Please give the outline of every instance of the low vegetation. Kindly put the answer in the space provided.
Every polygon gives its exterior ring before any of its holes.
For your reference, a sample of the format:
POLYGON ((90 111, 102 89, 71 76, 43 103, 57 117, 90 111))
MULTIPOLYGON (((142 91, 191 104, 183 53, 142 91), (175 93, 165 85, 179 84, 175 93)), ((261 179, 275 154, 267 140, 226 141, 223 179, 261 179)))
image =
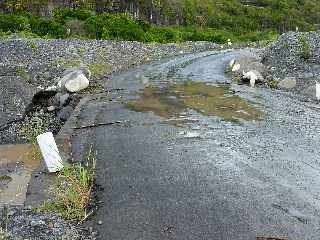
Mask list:
POLYGON ((31 81, 31 77, 27 71, 24 67, 18 67, 16 71, 17 76, 18 76, 24 80, 30 83, 31 81))
POLYGON ((310 45, 308 40, 306 36, 304 35, 300 35, 298 39, 300 44, 301 44, 302 47, 299 54, 302 59, 307 60, 310 58, 310 45))
POLYGON ((46 211, 57 212, 67 219, 71 219, 81 221, 88 217, 89 214, 87 210, 87 207, 91 199, 92 190, 94 182, 95 169, 96 165, 94 157, 90 149, 87 160, 86 164, 80 164, 68 165, 63 168, 57 177, 56 182, 51 190, 54 197, 51 201, 47 201, 41 206, 34 210, 39 211, 46 211))
POLYGON ((103 0, 99 1, 87 0, 71 0, 64 3, 64 9, 54 1, 42 0, 4 0, 0 6, 0 10, 10 14, 0 14, 0 36, 5 36, 15 31, 25 36, 48 38, 66 38, 70 37, 125 40, 132 40, 144 42, 158 42, 162 43, 186 41, 209 41, 221 43, 230 38, 233 42, 240 41, 256 41, 270 39, 277 34, 298 29, 302 31, 315 30, 320 20, 320 6, 317 0, 257 0, 253 1, 243 0, 157 0, 150 1, 140 0, 127 1, 123 0, 103 0), (41 17, 45 12, 48 17, 41 17), (51 11, 52 6, 56 8, 51 11), (124 14, 126 12, 131 14, 124 14))
POLYGON ((234 31, 233 29, 205 26, 201 27, 194 25, 160 25, 151 24, 147 21, 135 18, 131 14, 123 13, 112 14, 108 13, 96 14, 80 14, 75 10, 67 10, 61 9, 51 18, 38 17, 28 12, 22 12, 7 14, 0 14, 0 36, 5 37, 16 32, 19 36, 37 38, 35 37, 48 38, 60 38, 103 39, 137 41, 149 43, 151 42, 164 43, 173 43, 189 41, 208 41, 218 43, 226 43, 229 38, 234 42, 270 40, 277 36, 277 32, 271 29, 261 30, 256 29, 254 30, 249 29, 242 31, 234 31))
POLYGON ((0 183, 3 182, 8 181, 8 182, 12 181, 12 178, 10 176, 6 175, 0 175, 0 183))

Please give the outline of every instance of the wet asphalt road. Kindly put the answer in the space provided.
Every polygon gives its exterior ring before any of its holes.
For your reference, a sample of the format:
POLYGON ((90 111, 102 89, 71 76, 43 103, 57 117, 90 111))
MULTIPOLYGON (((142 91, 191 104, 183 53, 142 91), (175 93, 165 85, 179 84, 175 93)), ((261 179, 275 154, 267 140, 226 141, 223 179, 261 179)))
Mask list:
POLYGON ((166 86, 186 80, 200 92, 198 82, 221 84, 231 81, 224 74, 225 65, 240 52, 238 50, 218 53, 205 53, 166 60, 126 72, 113 77, 111 87, 125 89, 122 91, 98 98, 89 102, 82 110, 78 120, 80 125, 93 123, 120 122, 113 125, 78 131, 73 139, 75 156, 83 157, 86 149, 92 144, 97 154, 97 182, 104 190, 98 192, 99 208, 97 214, 87 223, 100 231, 99 239, 122 240, 140 239, 145 240, 161 239, 202 240, 210 239, 229 240, 253 240, 257 237, 287 237, 291 240, 303 240, 320 239, 320 150, 319 146, 320 134, 319 110, 311 104, 302 102, 294 95, 262 88, 253 88, 230 84, 225 96, 233 95, 252 106, 261 114, 261 118, 245 118, 246 112, 223 101, 216 102, 213 97, 208 97, 208 93, 192 92, 197 98, 185 98, 190 94, 189 88, 166 88, 166 86), (144 89, 144 84, 161 90, 137 94, 137 90, 144 89), (128 102, 138 103, 140 98, 150 104, 131 107, 128 102), (207 109, 205 104, 211 104, 229 113, 207 109), (159 95, 163 88, 174 93, 163 96, 159 95), (169 108, 175 101, 180 103, 174 108, 169 108), (202 104, 194 103, 195 99, 202 104))

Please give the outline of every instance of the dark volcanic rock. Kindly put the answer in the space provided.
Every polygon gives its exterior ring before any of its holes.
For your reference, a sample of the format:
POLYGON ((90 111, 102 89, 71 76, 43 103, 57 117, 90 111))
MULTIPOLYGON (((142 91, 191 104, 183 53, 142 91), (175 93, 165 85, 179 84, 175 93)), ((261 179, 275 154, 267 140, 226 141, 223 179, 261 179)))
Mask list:
POLYGON ((0 77, 0 126, 2 126, 13 120, 21 118, 23 116, 25 109, 29 104, 31 102, 32 98, 36 91, 35 87, 29 84, 24 80, 18 77, 14 76, 7 76, 5 77, 0 77))

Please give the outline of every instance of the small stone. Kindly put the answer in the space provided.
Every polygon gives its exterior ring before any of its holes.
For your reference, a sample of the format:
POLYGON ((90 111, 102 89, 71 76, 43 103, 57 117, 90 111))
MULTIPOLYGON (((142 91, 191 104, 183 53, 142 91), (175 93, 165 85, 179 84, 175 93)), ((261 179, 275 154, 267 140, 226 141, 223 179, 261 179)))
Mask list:
POLYGON ((46 109, 50 112, 52 112, 56 109, 55 106, 50 106, 46 109))
POLYGON ((65 107, 59 111, 58 116, 57 114, 58 118, 59 118, 63 121, 69 120, 68 119, 71 115, 73 111, 73 110, 72 106, 67 106, 65 107))
POLYGON ((45 225, 45 222, 43 220, 35 221, 37 220, 33 220, 30 222, 30 226, 32 227, 36 227, 41 225, 45 225))
POLYGON ((53 223, 51 222, 48 223, 48 228, 51 229, 55 228, 54 227, 53 223))
POLYGON ((100 219, 98 222, 98 225, 102 225, 102 221, 100 219))
POLYGON ((45 91, 56 91, 58 87, 54 85, 52 86, 50 86, 45 89, 45 91))

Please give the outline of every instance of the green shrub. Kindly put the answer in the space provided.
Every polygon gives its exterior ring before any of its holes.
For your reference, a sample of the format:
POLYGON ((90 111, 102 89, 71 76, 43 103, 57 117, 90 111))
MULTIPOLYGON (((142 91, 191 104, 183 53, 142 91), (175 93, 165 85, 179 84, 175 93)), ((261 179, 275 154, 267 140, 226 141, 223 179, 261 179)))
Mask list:
POLYGON ((39 36, 44 37, 63 38, 66 36, 67 30, 65 26, 55 21, 50 19, 40 18, 33 18, 30 23, 31 25, 31 31, 39 36))
POLYGON ((55 10, 54 8, 53 15, 54 17, 61 22, 65 22, 71 19, 85 20, 89 18, 94 15, 92 11, 87 10, 83 9, 79 9, 61 8, 56 8, 55 10))
POLYGON ((100 39, 108 39, 144 41, 144 33, 143 28, 146 28, 147 26, 145 23, 139 22, 134 19, 128 14, 110 14, 107 13, 94 16, 88 19, 85 24, 85 27, 90 37, 94 37, 100 39))
POLYGON ((156 27, 156 26, 154 27, 145 33, 145 41, 148 42, 170 43, 173 42, 180 42, 183 40, 180 32, 172 28, 168 27, 156 27))
POLYGON ((71 36, 84 37, 86 37, 86 32, 84 28, 84 21, 76 19, 71 19, 66 22, 65 25, 70 31, 71 36))
POLYGON ((305 60, 308 60, 310 57, 310 45, 308 40, 306 36, 304 35, 300 35, 302 36, 299 36, 298 40, 302 46, 302 47, 299 53, 301 58, 305 60))
POLYGON ((212 29, 208 29, 208 28, 203 30, 193 29, 190 33, 186 35, 188 41, 206 41, 218 43, 225 43, 229 37, 226 35, 230 35, 229 34, 220 32, 221 31, 216 31, 212 29))
POLYGON ((141 19, 137 19, 136 22, 144 32, 146 32, 151 29, 151 25, 150 23, 146 21, 141 19))
POLYGON ((84 26, 87 33, 90 38, 94 38, 101 39, 102 37, 103 30, 104 26, 110 17, 110 14, 104 14, 106 13, 94 16, 93 16, 87 19, 84 26))
POLYGON ((255 42, 265 40, 274 40, 278 35, 276 32, 272 31, 263 31, 265 32, 257 31, 253 31, 249 32, 245 32, 237 36, 238 41, 245 42, 255 42))
POLYGON ((25 31, 29 31, 30 29, 30 23, 28 17, 22 15, 8 14, 0 14, 0 31, 4 32, 8 32, 8 31, 12 32, 25 31))
POLYGON ((66 33, 66 27, 63 25, 51 19, 36 17, 29 13, 21 13, 17 14, 0 14, 0 31, 3 32, 21 33, 26 36, 39 36, 43 37, 45 36, 57 38, 61 38, 65 37, 66 33))
POLYGON ((144 31, 138 27, 134 26, 132 27, 128 25, 119 25, 115 24, 111 26, 106 26, 103 28, 102 39, 113 39, 117 40, 136 41, 144 41, 144 31))

